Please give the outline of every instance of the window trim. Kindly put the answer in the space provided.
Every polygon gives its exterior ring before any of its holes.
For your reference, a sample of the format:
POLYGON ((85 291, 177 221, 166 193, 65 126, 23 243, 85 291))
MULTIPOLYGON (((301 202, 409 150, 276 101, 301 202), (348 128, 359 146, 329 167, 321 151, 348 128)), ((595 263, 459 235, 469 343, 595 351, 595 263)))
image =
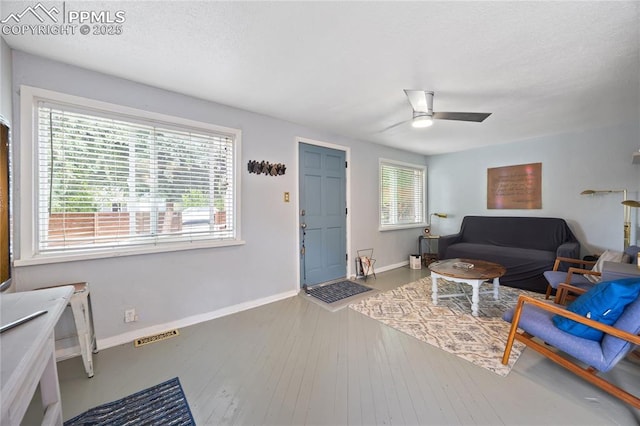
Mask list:
POLYGON ((19 170, 20 184, 15 186, 19 194, 18 199, 19 213, 17 226, 19 226, 19 247, 13 266, 22 266, 134 255, 216 247, 235 246, 244 244, 241 232, 241 130, 133 108, 29 86, 20 85, 20 149, 19 170), (75 105, 88 109, 102 110, 115 114, 120 114, 171 125, 183 126, 208 132, 222 133, 234 138, 234 201, 235 211, 233 215, 234 225, 236 232, 235 239, 223 240, 196 240, 135 247, 96 249, 58 253, 37 254, 37 201, 38 197, 36 176, 38 164, 37 117, 37 102, 46 100, 59 103, 75 105))
POLYGON ((379 158, 378 179, 378 231, 390 231, 406 229, 422 228, 428 225, 427 219, 427 166, 383 158, 379 158), (382 169, 383 165, 387 165, 404 167, 421 170, 423 174, 423 222, 418 223, 395 225, 382 225, 382 169))

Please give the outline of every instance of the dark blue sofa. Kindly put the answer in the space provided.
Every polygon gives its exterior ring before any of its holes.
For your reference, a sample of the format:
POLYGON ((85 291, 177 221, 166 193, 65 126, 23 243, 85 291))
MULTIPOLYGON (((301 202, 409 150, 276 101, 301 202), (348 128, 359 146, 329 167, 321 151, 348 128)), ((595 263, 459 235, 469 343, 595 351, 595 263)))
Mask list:
MULTIPOLYGON (((543 276, 543 272, 552 270, 556 256, 579 258, 580 245, 564 220, 559 218, 529 217, 465 216, 459 233, 439 237, 439 259, 458 258, 478 259, 498 263, 506 267, 507 273, 499 279, 502 285, 524 289, 542 293, 546 292, 547 282, 543 276)), ((561 264, 561 270, 566 270, 567 266, 561 264)))

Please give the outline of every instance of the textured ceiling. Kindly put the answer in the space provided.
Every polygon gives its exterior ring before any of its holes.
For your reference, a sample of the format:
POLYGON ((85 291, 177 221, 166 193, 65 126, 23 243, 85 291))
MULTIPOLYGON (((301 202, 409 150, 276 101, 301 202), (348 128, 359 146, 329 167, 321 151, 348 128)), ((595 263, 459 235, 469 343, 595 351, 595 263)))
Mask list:
MULTIPOLYGON (((65 2, 65 10, 125 10, 122 36, 44 36, 14 35, 3 36, 12 48, 136 81, 351 137, 426 154, 437 154, 555 134, 640 121, 640 2, 237 2, 147 1, 65 2), (408 123, 385 132, 380 130, 411 117, 411 110, 402 89, 422 89, 435 91, 434 111, 492 112, 483 124, 438 120, 428 129, 413 129, 408 123)), ((2 2, 1 16, 20 11, 36 2, 2 2)), ((42 2, 46 6, 59 5, 63 2, 42 2)))

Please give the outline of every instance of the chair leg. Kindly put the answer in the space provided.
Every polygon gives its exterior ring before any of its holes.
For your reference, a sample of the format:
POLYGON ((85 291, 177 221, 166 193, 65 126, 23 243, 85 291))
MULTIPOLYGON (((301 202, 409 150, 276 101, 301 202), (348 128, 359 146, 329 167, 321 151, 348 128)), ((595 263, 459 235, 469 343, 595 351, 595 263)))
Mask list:
POLYGON ((551 284, 550 286, 548 283, 547 288, 545 298, 546 299, 548 300, 550 297, 552 290, 551 284))

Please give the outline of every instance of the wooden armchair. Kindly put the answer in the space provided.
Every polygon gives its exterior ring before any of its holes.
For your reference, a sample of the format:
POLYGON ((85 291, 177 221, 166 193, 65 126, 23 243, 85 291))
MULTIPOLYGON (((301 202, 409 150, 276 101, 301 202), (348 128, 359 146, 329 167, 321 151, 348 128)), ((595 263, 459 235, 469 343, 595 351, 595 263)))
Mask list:
MULTIPOLYGON (((557 257, 554 264, 553 270, 542 273, 548 282, 546 293, 546 299, 549 299, 553 289, 557 289, 560 284, 565 283, 570 284, 576 287, 587 289, 593 286, 594 282, 585 277, 588 275, 598 277, 597 282, 602 274, 590 269, 598 262, 562 257, 557 257), (558 270, 562 262, 582 266, 580 267, 570 266, 566 272, 558 270)), ((558 293, 556 290, 556 297, 555 302, 559 303, 558 293)))
POLYGON ((508 311, 503 318, 512 323, 504 353, 502 363, 507 365, 514 340, 520 341, 541 354, 596 386, 636 408, 640 410, 640 398, 622 389, 598 375, 599 372, 606 372, 610 370, 631 351, 634 345, 640 345, 640 297, 625 308, 622 314, 612 327, 566 310, 565 307, 521 295, 515 309, 508 311), (551 319, 557 314, 605 332, 605 335, 600 342, 575 336, 557 328, 551 319), (571 357, 575 358, 587 367, 577 363, 571 357))
MULTIPOLYGON (((623 250, 621 259, 611 262, 607 260, 614 260, 616 252, 611 252, 607 251, 601 255, 598 261, 590 261, 564 257, 557 257, 554 264, 553 270, 544 272, 543 275, 548 283, 546 294, 548 300, 553 289, 557 289, 560 284, 565 283, 577 287, 588 289, 600 282, 608 280, 599 271, 604 271, 604 264, 628 264, 636 265, 640 247, 632 245, 623 250), (567 264, 579 265, 580 267, 573 266, 568 268, 567 272, 559 270, 563 263, 567 264)), ((555 302, 559 301, 557 292, 555 302)))
MULTIPOLYGON (((587 291, 592 287, 602 282, 618 279, 636 277, 640 276, 640 268, 638 268, 637 263, 630 264, 604 261, 602 264, 602 272, 599 273, 600 281, 596 283, 591 283, 588 285, 573 285, 565 283, 558 284, 556 290, 556 296, 554 300, 556 304, 566 305, 571 300, 587 291)), ((570 272, 567 272, 567 278, 571 278, 570 272)), ((549 291, 546 295, 548 299, 549 291)), ((589 271, 592 273, 595 271, 589 271)))
POLYGON ((571 285, 565 283, 561 283, 556 290, 556 295, 554 303, 561 305, 567 305, 568 302, 578 296, 587 292, 588 289, 571 285))

